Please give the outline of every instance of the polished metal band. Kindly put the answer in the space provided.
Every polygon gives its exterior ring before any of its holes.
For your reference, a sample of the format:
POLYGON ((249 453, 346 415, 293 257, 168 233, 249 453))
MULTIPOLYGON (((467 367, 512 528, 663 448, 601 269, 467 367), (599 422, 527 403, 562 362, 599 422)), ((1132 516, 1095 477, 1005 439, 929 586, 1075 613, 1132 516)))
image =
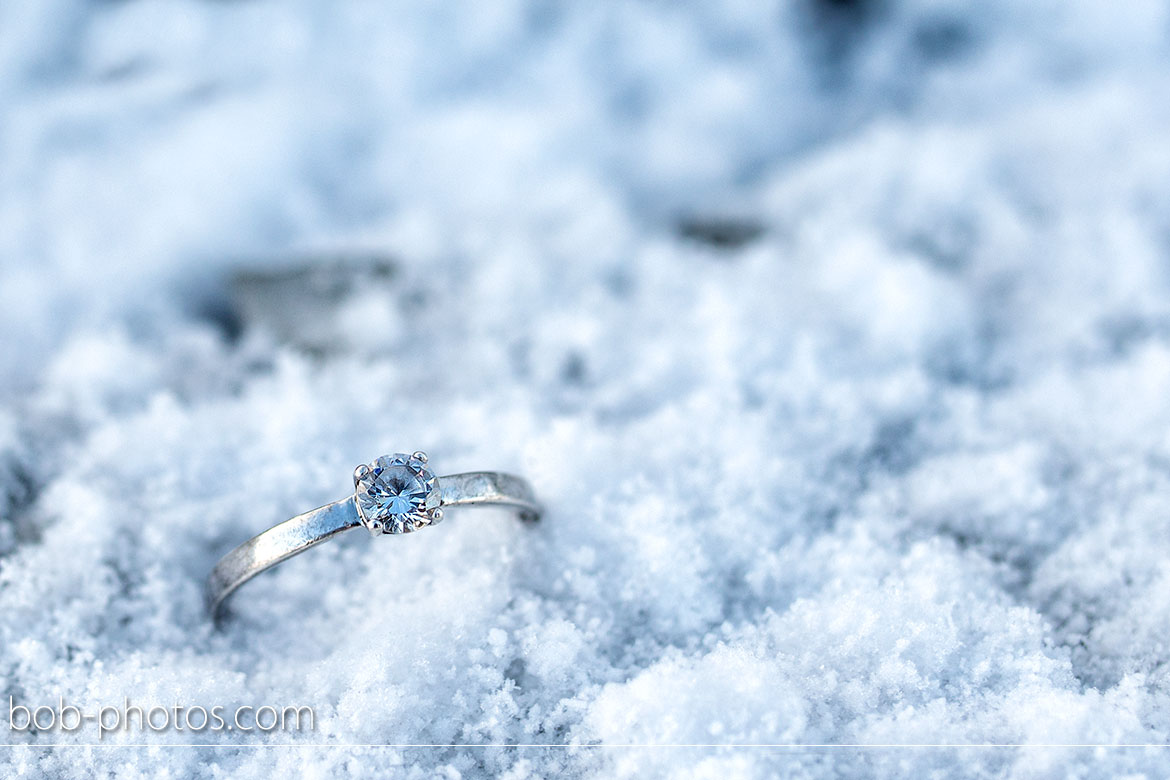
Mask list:
MULTIPOLYGON (((207 606, 213 616, 218 614, 226 598, 244 583, 273 566, 343 532, 363 526, 353 495, 346 498, 304 513, 275 526, 233 549, 216 564, 207 581, 206 594, 207 606)), ((517 510, 521 520, 532 521, 539 519, 540 509, 527 482, 516 476, 495 472, 470 472, 438 477, 441 494, 441 507, 482 505, 508 507, 517 510)))

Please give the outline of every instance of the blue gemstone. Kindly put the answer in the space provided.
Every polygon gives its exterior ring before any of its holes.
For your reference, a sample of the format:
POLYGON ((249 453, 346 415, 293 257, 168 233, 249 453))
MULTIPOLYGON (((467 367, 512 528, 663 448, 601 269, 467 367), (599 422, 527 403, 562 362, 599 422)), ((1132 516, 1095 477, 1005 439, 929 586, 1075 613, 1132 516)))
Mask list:
POLYGON ((408 455, 398 454, 378 458, 367 472, 357 480, 356 497, 360 513, 367 524, 380 523, 385 533, 407 533, 430 521, 429 510, 439 505, 439 494, 437 481, 432 472, 420 462, 408 455))

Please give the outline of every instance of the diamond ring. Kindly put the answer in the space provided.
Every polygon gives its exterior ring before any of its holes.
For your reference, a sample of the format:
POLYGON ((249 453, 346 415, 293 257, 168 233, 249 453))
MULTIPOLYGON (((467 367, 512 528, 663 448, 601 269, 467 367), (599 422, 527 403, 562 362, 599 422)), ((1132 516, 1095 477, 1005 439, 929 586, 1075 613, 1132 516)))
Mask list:
POLYGON ((302 514, 275 526, 233 549, 216 564, 207 581, 206 598, 209 611, 215 617, 228 596, 248 580, 277 564, 343 532, 364 527, 373 535, 408 533, 442 521, 446 508, 470 505, 502 506, 515 509, 523 521, 537 521, 541 511, 527 482, 519 477, 497 472, 473 472, 437 477, 428 465, 426 453, 418 451, 409 455, 401 453, 379 457, 373 463, 358 465, 353 474, 355 487, 353 495, 302 514))

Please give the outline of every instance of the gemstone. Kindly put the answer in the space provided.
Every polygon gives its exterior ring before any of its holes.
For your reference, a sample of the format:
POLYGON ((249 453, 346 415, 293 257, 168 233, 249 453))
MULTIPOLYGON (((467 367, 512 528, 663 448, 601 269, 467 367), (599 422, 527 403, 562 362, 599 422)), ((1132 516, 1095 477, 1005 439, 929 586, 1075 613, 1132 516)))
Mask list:
POLYGON ((441 496, 437 479, 421 459, 400 453, 380 457, 364 469, 360 466, 355 475, 355 492, 358 508, 364 524, 373 530, 380 528, 385 533, 407 533, 431 522, 430 512, 439 506, 441 496))

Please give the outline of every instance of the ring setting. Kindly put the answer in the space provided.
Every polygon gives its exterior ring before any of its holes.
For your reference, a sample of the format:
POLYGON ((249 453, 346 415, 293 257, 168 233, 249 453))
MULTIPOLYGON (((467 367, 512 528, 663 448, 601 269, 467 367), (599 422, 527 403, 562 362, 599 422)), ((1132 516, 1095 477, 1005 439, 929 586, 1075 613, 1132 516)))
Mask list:
POLYGON ((410 455, 402 453, 381 456, 372 463, 359 465, 354 472, 355 496, 362 522, 372 535, 407 533, 441 521, 443 513, 440 507, 441 495, 439 480, 427 466, 428 459, 425 453, 417 451, 410 455))

